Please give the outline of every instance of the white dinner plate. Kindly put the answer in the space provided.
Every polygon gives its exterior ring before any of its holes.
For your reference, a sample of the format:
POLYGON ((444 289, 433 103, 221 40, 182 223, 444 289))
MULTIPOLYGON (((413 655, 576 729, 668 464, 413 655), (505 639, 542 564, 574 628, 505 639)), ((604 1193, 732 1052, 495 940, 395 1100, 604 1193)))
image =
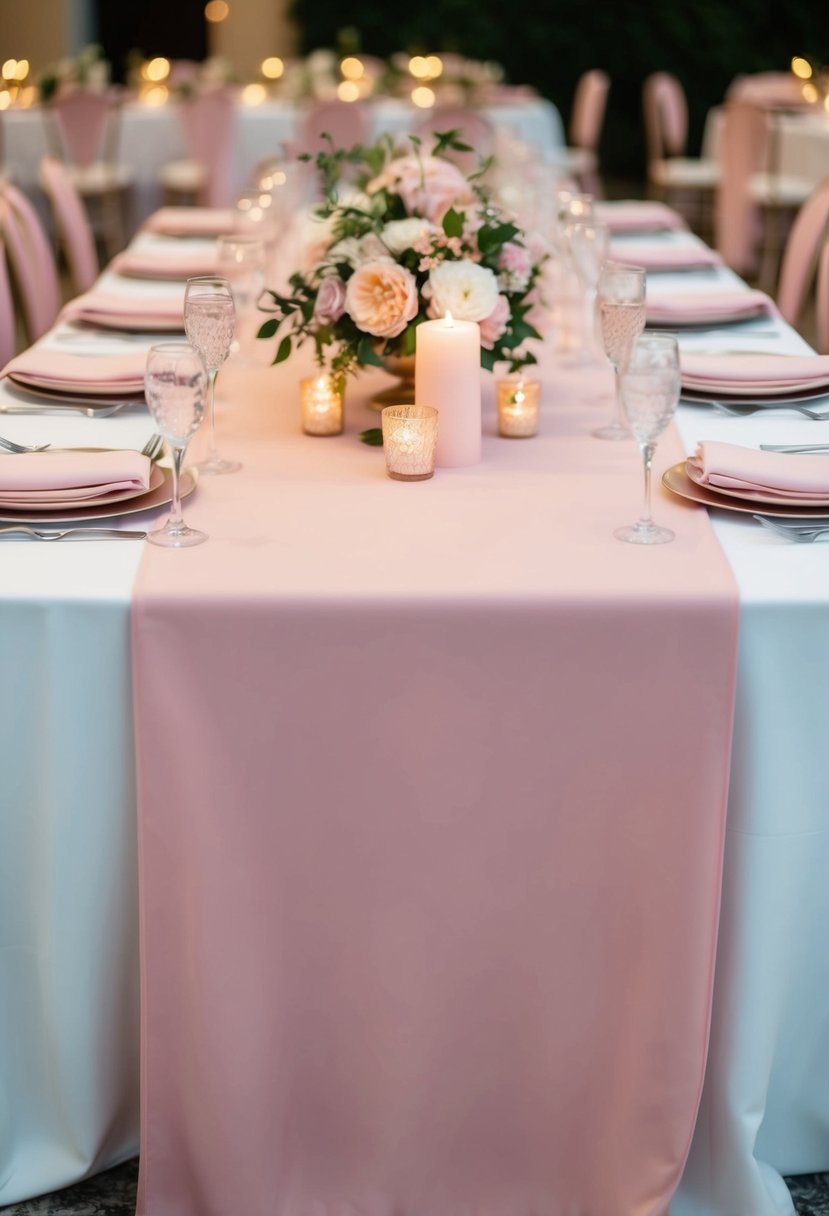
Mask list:
MULTIPOLYGON (((689 478, 685 460, 664 471, 662 483, 669 491, 691 501, 707 506, 750 514, 757 513, 759 499, 735 498, 695 483, 689 478)), ((824 506, 806 506, 800 503, 774 504, 765 505, 764 500, 762 514, 773 516, 804 518, 826 518, 829 513, 829 503, 824 506)))
MULTIPOLYGON (((36 525, 47 523, 68 523, 80 520, 114 518, 138 513, 162 506, 172 501, 172 472, 156 465, 153 471, 161 474, 161 479, 154 487, 140 495, 115 503, 111 500, 96 506, 51 511, 5 510, 0 511, 0 522, 5 523, 27 522, 36 525)), ((196 486, 198 477, 196 469, 187 469, 181 478, 181 498, 191 495, 196 486)))

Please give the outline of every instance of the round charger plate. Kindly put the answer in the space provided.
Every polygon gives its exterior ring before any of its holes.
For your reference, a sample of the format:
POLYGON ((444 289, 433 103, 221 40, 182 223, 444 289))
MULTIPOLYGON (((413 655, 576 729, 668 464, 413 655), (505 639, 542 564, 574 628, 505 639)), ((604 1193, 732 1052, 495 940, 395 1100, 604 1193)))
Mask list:
POLYGON ((775 495, 772 491, 755 491, 730 489, 722 487, 708 487, 701 481, 702 475, 690 462, 686 462, 685 471, 688 478, 700 488, 711 488, 715 493, 731 498, 741 499, 750 503, 792 506, 817 506, 826 513, 829 509, 829 497, 823 502, 811 502, 807 504, 790 496, 775 495))
MULTIPOLYGON (((150 483, 148 489, 136 488, 125 489, 89 499, 83 504, 84 508, 89 507, 105 506, 129 500, 149 493, 163 484, 164 474, 158 465, 153 465, 150 474, 150 483)), ((28 501, 24 507, 19 509, 28 512, 36 512, 38 517, 43 513, 53 512, 60 509, 53 499, 50 504, 47 493, 45 499, 28 501)), ((67 505, 63 508, 67 510, 79 509, 81 504, 76 501, 73 505, 67 505)), ((50 456, 49 451, 37 454, 43 456, 50 456)), ((0 500, 0 510, 6 509, 0 500)), ((50 454, 60 454, 58 449, 50 454)), ((91 451, 95 449, 85 449, 91 451)))
MULTIPOLYGON (((164 506, 172 501, 172 471, 155 465, 154 472, 155 487, 144 493, 118 502, 110 501, 93 506, 52 511, 8 510, 0 512, 0 523, 15 523, 26 522, 38 525, 46 523, 67 523, 83 520, 114 518, 134 514, 164 506), (156 478, 155 473, 160 474, 160 482, 156 478)), ((196 487, 198 476, 196 469, 186 469, 181 478, 181 498, 189 496, 196 487)))
POLYGON ((127 383, 122 391, 109 385, 104 387, 90 383, 80 383, 62 388, 52 387, 36 379, 31 380, 10 373, 8 378, 14 386, 30 397, 46 400, 54 404, 82 404, 90 408, 103 407, 115 402, 128 401, 142 404, 144 400, 144 385, 143 378, 139 387, 138 382, 127 383))
POLYGON ((682 461, 665 471, 662 478, 662 483, 669 491, 691 501, 710 507, 750 514, 760 513, 765 515, 808 519, 817 517, 822 518, 829 516, 829 500, 825 506, 807 507, 801 504, 767 504, 756 499, 733 498, 697 484, 687 475, 686 462, 682 461))

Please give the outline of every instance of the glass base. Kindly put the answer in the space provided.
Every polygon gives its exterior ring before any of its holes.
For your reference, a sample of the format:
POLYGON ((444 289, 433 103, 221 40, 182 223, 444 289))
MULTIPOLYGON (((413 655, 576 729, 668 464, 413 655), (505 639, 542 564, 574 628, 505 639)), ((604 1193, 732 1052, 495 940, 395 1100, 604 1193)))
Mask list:
POLYGON ((176 548, 192 547, 208 541, 208 534, 183 524, 172 526, 168 523, 164 527, 148 534, 147 541, 158 546, 176 548))
POLYGON ((614 535, 618 540, 634 544, 649 545, 663 544, 673 541, 675 537, 675 533, 669 529, 653 524, 645 524, 640 522, 634 525, 619 528, 614 531, 614 535))
POLYGON ((610 440, 627 440, 633 437, 631 431, 625 426, 617 421, 604 426, 596 428, 591 432, 593 437, 610 440))
POLYGON ((203 462, 198 463, 194 466, 201 475, 218 475, 234 473, 242 468, 242 463, 235 461, 227 460, 216 455, 207 457, 203 462))

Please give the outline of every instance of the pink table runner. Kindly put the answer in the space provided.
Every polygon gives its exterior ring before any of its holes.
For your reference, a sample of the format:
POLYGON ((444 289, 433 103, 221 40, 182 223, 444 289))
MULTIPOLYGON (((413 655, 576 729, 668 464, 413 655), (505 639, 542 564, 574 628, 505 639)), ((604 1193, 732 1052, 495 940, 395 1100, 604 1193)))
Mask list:
MULTIPOLYGON (((610 530, 638 514, 641 469, 634 444, 600 443, 586 433, 610 412, 611 376, 547 370, 543 435, 527 443, 496 438, 489 393, 483 463, 409 486, 387 480, 380 451, 359 445, 356 433, 371 422, 350 386, 347 435, 322 441, 298 434, 296 364, 225 378, 224 447, 246 463, 237 476, 204 480, 185 512, 212 540, 186 553, 146 549, 136 593, 134 639, 141 865, 143 1101, 139 1216, 298 1216, 302 1213, 439 1216, 613 1213, 664 1214, 688 1152, 704 1069, 718 908, 736 647, 737 593, 704 511, 659 492, 655 510, 678 533, 675 544, 648 551, 617 543, 610 530)), ((665 464, 680 458, 670 435, 659 454, 665 464)))

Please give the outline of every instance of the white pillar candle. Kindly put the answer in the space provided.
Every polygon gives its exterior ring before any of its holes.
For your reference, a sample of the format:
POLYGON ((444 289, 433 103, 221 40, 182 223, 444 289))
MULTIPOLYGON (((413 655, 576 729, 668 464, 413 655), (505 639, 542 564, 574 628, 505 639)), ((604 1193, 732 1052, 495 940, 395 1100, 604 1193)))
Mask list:
POLYGON ((421 323, 416 330, 415 399, 416 405, 437 408, 439 415, 436 463, 439 467, 458 467, 478 463, 481 458, 481 404, 480 331, 477 322, 457 321, 448 314, 443 318, 421 323))

